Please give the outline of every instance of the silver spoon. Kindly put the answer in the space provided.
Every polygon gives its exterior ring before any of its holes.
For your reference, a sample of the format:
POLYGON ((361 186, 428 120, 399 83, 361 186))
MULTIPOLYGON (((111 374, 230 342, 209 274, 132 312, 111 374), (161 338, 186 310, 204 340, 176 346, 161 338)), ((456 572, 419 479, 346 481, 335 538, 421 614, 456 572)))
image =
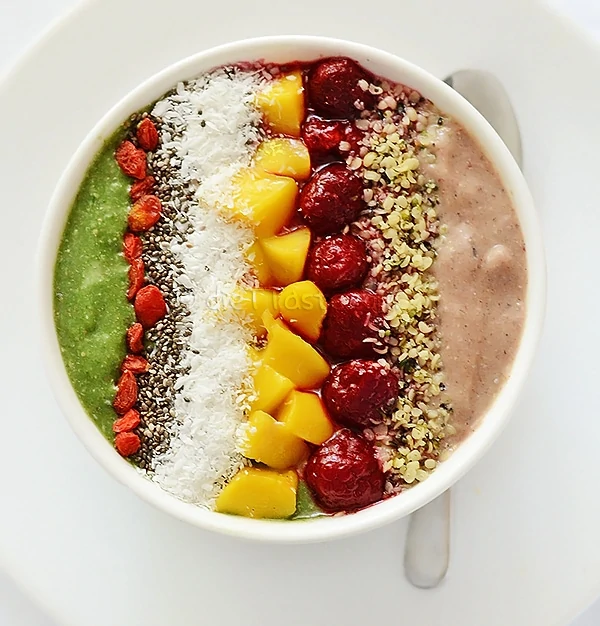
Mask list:
MULTIPOLYGON (((410 583, 418 588, 429 589, 437 587, 444 579, 447 573, 450 559, 450 532, 451 490, 449 489, 436 499, 411 515, 405 546, 404 564, 405 574, 410 583)), ((460 70, 445 79, 446 83, 457 91, 481 113, 504 141, 518 164, 522 166, 522 152, 521 137, 516 118, 506 91, 497 78, 489 72, 480 70, 460 70)))

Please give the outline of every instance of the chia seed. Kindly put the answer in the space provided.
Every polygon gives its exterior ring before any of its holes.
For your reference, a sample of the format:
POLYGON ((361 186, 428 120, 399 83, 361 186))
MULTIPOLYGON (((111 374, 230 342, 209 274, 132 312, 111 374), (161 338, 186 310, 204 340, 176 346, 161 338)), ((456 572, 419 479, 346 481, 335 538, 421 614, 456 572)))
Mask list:
MULTIPOLYGON (((151 473, 153 457, 168 447, 171 429, 168 427, 176 421, 176 413, 173 408, 173 389, 178 378, 187 372, 181 365, 181 355, 190 335, 189 310, 181 300, 181 296, 192 293, 178 279, 183 273, 183 267, 171 251, 171 244, 183 242, 185 233, 190 231, 187 216, 187 207, 194 199, 192 190, 185 188, 179 178, 179 158, 163 148, 149 158, 150 172, 156 179, 154 192, 162 202, 161 219, 152 229, 142 235, 143 247, 142 258, 144 262, 147 283, 156 285, 161 291, 167 304, 168 311, 165 317, 146 333, 146 357, 150 364, 149 373, 138 378, 140 401, 138 407, 142 421, 136 430, 141 442, 140 450, 131 459, 141 469, 151 473)), ((168 122, 153 118, 161 137, 165 131, 172 137, 179 135, 177 129, 169 127, 168 122)), ((137 118, 131 126, 135 129, 137 118)))

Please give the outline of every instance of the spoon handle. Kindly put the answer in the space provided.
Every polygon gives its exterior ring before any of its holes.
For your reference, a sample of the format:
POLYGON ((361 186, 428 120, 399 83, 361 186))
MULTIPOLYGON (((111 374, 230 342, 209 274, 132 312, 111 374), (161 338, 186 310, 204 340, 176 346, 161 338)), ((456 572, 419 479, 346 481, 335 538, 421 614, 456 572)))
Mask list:
POLYGON ((406 541, 404 560, 405 574, 410 583, 416 587, 424 589, 430 589, 439 585, 446 575, 448 569, 450 557, 450 528, 451 490, 448 489, 425 507, 418 510, 411 515, 406 541))

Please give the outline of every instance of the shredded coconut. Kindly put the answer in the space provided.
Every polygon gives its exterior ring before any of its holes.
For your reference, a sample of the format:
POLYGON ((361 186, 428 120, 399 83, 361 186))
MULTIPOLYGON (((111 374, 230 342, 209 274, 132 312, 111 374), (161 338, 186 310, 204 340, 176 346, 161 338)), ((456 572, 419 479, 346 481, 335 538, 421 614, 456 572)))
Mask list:
POLYGON ((252 334, 239 322, 229 304, 234 291, 248 269, 243 253, 252 242, 252 232, 239 224, 226 222, 216 209, 216 204, 226 204, 232 176, 241 168, 248 165, 260 136, 258 114, 252 105, 253 95, 260 87, 263 79, 254 72, 219 70, 198 79, 178 85, 176 91, 155 105, 153 114, 163 120, 161 150, 178 156, 176 166, 185 185, 195 191, 198 201, 187 205, 187 218, 193 229, 184 244, 172 244, 173 253, 182 261, 185 272, 177 280, 192 291, 183 297, 190 312, 191 334, 183 360, 186 372, 175 384, 175 419, 171 429, 171 442, 166 452, 154 460, 153 479, 165 489, 185 501, 211 508, 222 486, 245 462, 237 446, 247 404, 243 390, 248 386, 250 365, 248 346, 252 334))

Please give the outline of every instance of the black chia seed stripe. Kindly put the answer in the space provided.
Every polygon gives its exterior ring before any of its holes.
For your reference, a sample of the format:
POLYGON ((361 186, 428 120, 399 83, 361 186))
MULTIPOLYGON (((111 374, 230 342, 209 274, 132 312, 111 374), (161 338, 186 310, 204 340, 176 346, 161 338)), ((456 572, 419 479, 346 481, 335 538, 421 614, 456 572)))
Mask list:
MULTIPOLYGON (((194 200, 194 190, 180 177, 179 160, 174 151, 159 146, 157 153, 148 153, 148 171, 157 179, 153 192, 162 202, 162 213, 159 222, 149 231, 142 235, 146 284, 154 284, 161 290, 168 307, 167 315, 145 334, 146 357, 150 365, 149 372, 138 377, 139 395, 137 407, 140 413, 141 423, 136 430, 141 442, 140 450, 131 460, 142 469, 151 473, 155 457, 166 452, 177 418, 174 408, 175 383, 186 371, 181 364, 181 356, 187 345, 191 330, 188 308, 180 301, 181 296, 191 291, 175 280, 184 272, 183 266, 172 252, 172 244, 182 244, 190 232, 187 209, 194 200)), ((172 138, 177 138, 178 130, 170 127, 163 120, 152 118, 161 136, 165 132, 172 138)))

